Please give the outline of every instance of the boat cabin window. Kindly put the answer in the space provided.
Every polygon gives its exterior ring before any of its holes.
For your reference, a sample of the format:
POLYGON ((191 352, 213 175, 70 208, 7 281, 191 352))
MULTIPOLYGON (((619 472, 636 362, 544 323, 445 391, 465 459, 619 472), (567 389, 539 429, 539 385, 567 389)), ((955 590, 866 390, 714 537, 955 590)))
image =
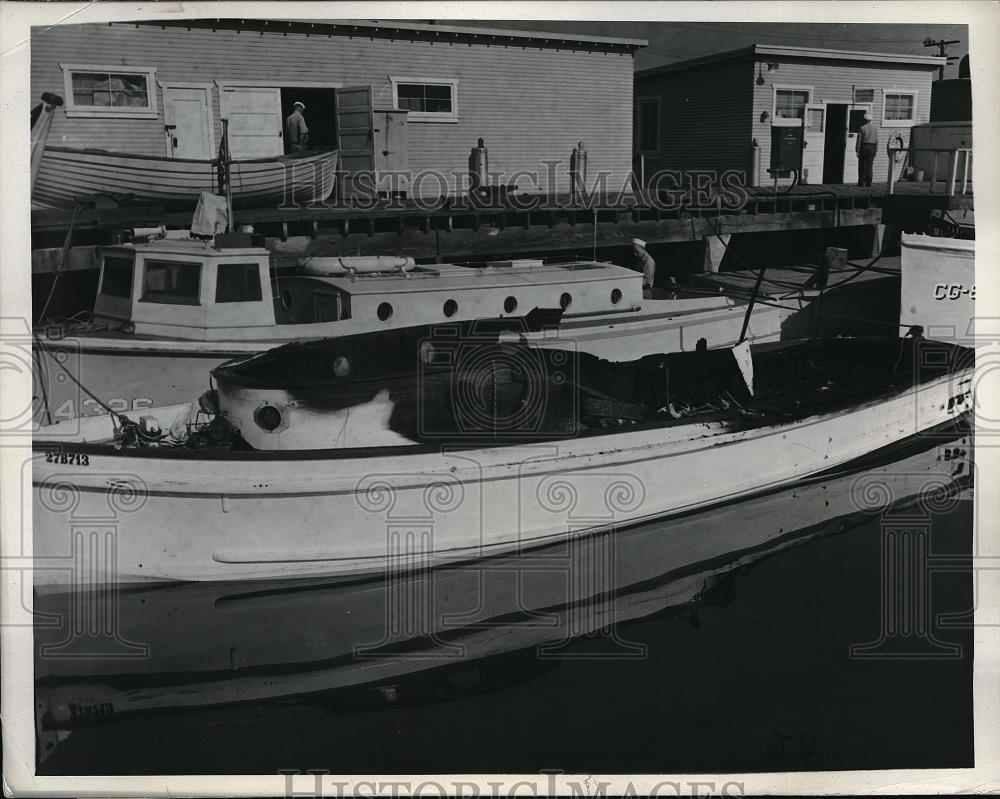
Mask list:
POLYGON ((350 319, 352 315, 351 294, 315 278, 295 276, 272 277, 275 321, 279 324, 309 324, 321 322, 334 322, 350 319))
POLYGON ((315 322, 324 322, 339 321, 350 318, 350 295, 338 293, 316 293, 313 297, 313 318, 315 322))
POLYGON ((102 295, 131 299, 133 283, 133 261, 131 257, 105 256, 100 291, 102 295))
POLYGON ((263 300, 258 263, 242 263, 240 264, 219 264, 218 269, 215 302, 219 303, 238 302, 255 302, 263 300))
POLYGON ((196 305, 200 305, 201 264, 197 263, 154 260, 145 261, 143 289, 141 301, 154 303, 196 305))

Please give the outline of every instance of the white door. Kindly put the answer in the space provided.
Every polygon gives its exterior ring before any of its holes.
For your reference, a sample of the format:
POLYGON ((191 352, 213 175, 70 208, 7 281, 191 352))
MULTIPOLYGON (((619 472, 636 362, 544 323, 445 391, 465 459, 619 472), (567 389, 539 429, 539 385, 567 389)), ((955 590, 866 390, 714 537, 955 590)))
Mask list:
POLYGON ((221 100, 222 117, 229 120, 229 141, 231 157, 236 160, 281 156, 284 151, 282 135, 283 123, 281 115, 281 97, 279 88, 245 87, 227 87, 222 89, 221 100))
POLYGON ((375 171, 373 102, 371 86, 335 88, 337 135, 340 167, 344 174, 341 190, 341 197, 349 197, 363 191, 360 182, 365 173, 371 174, 375 171))
POLYGON ((857 139, 857 131, 863 123, 864 113, 872 114, 872 104, 853 104, 848 107, 847 124, 847 131, 845 149, 843 182, 847 184, 855 184, 858 179, 858 160, 856 151, 857 139))
POLYGON ((801 182, 814 184, 823 183, 823 168, 826 122, 826 109, 824 104, 807 104, 805 108, 803 139, 804 143, 801 182))
POLYGON ((172 158, 199 159, 207 160, 214 157, 211 114, 208 89, 193 87, 163 87, 164 114, 167 139, 167 155, 172 158))

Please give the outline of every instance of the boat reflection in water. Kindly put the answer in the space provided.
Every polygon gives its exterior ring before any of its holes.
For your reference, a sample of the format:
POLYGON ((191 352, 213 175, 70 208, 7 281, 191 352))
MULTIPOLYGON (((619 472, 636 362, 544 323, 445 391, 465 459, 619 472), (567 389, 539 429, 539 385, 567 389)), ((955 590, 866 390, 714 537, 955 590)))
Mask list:
POLYGON ((831 534, 851 530, 892 507, 941 507, 941 499, 971 485, 972 439, 964 430, 915 439, 851 470, 819 476, 781 491, 682 517, 573 540, 557 546, 445 568, 420 570, 360 581, 298 580, 124 586, 80 593, 36 593, 36 705, 40 764, 87 729, 149 714, 316 696, 329 707, 364 692, 375 705, 417 700, 428 691, 496 690, 524 675, 501 664, 491 678, 489 664, 506 662, 502 656, 521 651, 539 673, 570 652, 572 641, 588 637, 588 654, 615 659, 644 657, 643 647, 629 642, 627 623, 672 609, 689 612, 703 603, 726 601, 716 590, 742 569, 776 553, 831 534), (728 537, 745 543, 742 549, 721 557, 677 563, 677 540, 703 540, 705 552, 717 552, 728 537))

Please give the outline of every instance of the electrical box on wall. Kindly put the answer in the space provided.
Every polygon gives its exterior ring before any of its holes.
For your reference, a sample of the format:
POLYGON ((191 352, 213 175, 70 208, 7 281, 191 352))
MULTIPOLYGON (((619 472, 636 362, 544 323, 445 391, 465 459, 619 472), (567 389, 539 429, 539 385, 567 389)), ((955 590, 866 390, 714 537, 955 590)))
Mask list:
POLYGON ((797 171, 801 169, 803 143, 803 127, 771 126, 771 148, 770 169, 772 173, 780 172, 797 171))

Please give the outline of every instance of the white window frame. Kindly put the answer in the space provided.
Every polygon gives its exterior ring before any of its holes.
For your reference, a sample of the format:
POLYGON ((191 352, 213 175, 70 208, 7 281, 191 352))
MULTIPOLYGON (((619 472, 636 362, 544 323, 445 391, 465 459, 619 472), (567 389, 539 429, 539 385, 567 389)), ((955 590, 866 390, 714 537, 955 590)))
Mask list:
POLYGON ((918 94, 917 90, 903 89, 882 88, 882 127, 898 128, 903 127, 908 128, 917 124, 917 110, 918 94), (912 102, 913 115, 911 119, 907 120, 892 120, 886 119, 887 103, 887 94, 898 95, 907 95, 912 97, 913 103, 912 102))
POLYGON ((416 84, 445 85, 450 86, 452 98, 452 112, 433 112, 408 110, 407 122, 419 121, 427 122, 457 123, 459 119, 458 90, 459 79, 453 78, 389 76, 391 86, 393 109, 402 110, 399 105, 398 84, 416 84))
POLYGON ((637 148, 641 153, 648 154, 657 154, 660 152, 661 134, 661 98, 658 96, 637 97, 636 119, 637 127, 637 148), (656 118, 657 122, 655 147, 652 149, 642 149, 642 105, 645 103, 652 103, 656 102, 656 118))
POLYGON ((771 125, 776 126, 799 127, 804 124, 804 120, 796 118, 777 117, 776 111, 778 91, 804 91, 808 93, 806 105, 813 104, 814 86, 790 85, 774 85, 772 91, 771 125))
POLYGON ((120 64, 116 65, 60 64, 64 77, 64 93, 66 100, 66 117, 96 118, 157 119, 159 115, 157 94, 156 67, 140 67, 120 64), (148 108, 105 106, 77 106, 74 100, 72 77, 73 72, 82 72, 140 74, 146 77, 149 104, 148 108))

